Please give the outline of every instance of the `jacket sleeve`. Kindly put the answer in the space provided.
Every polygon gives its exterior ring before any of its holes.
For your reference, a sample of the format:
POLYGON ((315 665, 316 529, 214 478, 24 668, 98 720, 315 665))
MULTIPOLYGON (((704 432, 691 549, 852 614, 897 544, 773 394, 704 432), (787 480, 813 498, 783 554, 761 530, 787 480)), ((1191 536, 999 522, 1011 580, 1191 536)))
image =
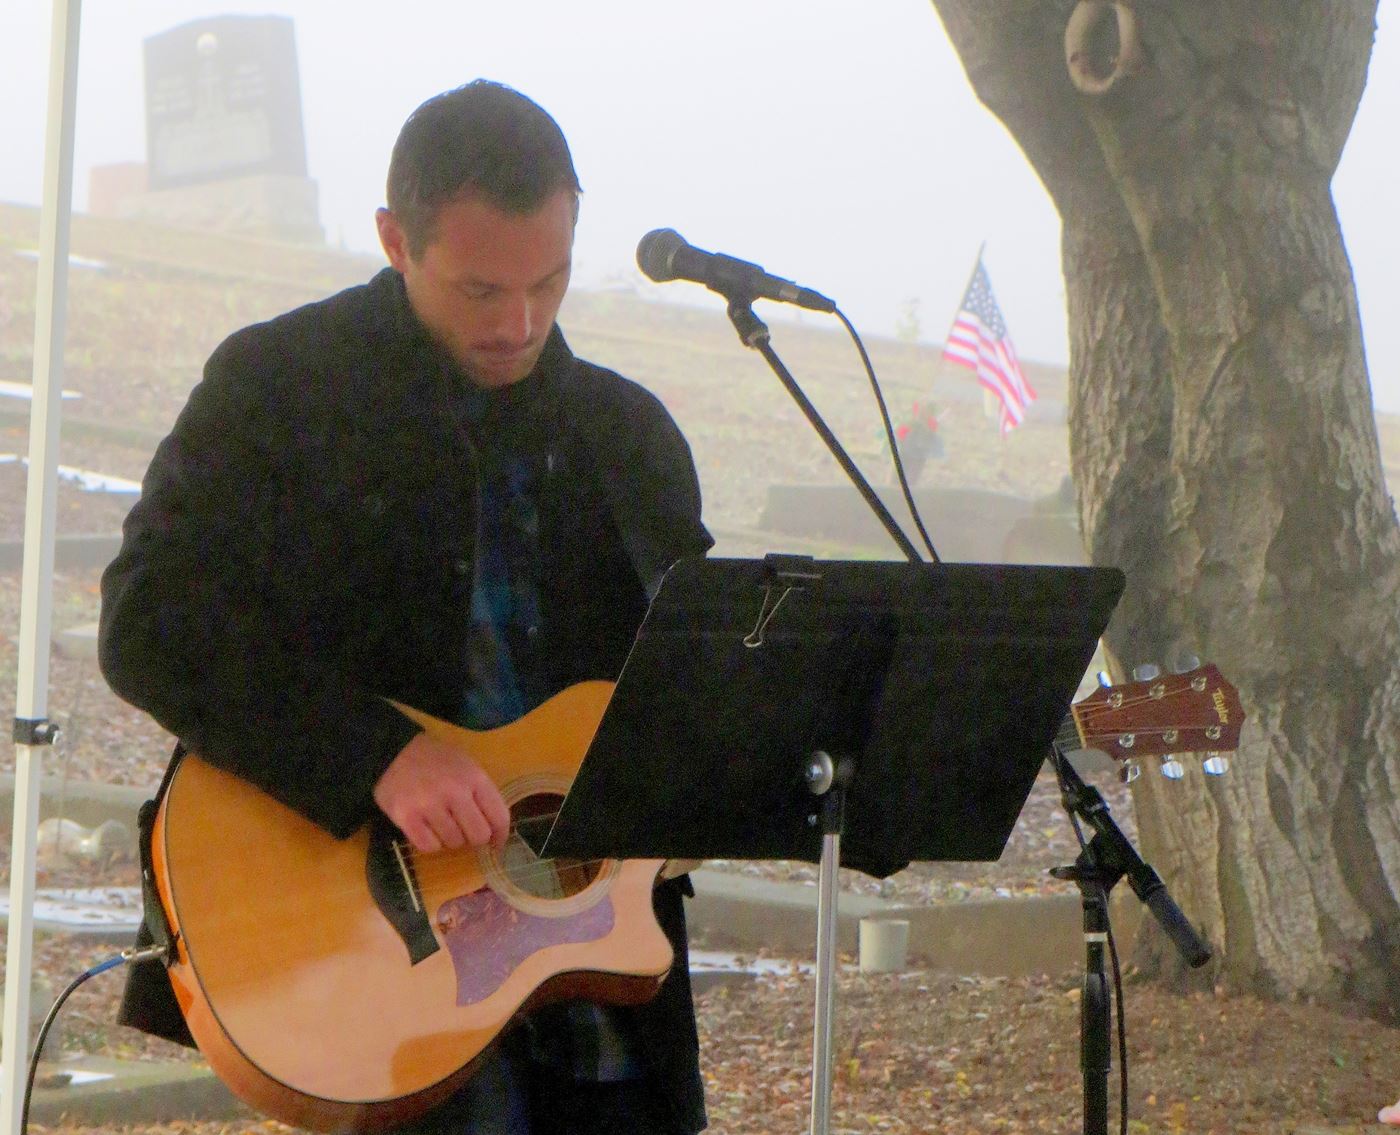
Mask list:
POLYGON ((624 379, 624 396, 608 415, 595 423, 598 434, 594 452, 601 454, 603 482, 611 497, 628 555, 652 599, 667 569, 681 557, 704 555, 715 542, 701 519, 701 496, 698 476, 689 444, 663 404, 649 391, 624 379))
POLYGON ((148 470, 141 498, 126 519, 122 549, 103 576, 99 655, 102 672, 116 693, 154 718, 206 761, 241 775, 339 837, 350 834, 372 813, 372 785, 417 728, 384 700, 355 683, 348 653, 352 636, 320 577, 329 570, 306 535, 308 518, 335 506, 300 443, 307 428, 300 375, 287 373, 286 352, 254 329, 234 336, 215 352, 173 431, 159 447, 148 470))

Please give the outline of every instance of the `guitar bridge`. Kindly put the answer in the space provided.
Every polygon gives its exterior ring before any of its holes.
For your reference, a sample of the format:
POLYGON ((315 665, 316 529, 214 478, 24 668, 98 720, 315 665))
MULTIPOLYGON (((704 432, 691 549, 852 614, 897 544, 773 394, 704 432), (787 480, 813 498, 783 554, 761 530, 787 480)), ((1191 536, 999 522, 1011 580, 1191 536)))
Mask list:
POLYGON ((422 912, 421 893, 411 866, 403 854, 403 844, 397 840, 393 840, 391 846, 415 912, 422 912))
POLYGON ((424 907, 422 895, 411 861, 403 852, 402 835, 387 818, 381 816, 371 821, 366 859, 366 877, 369 891, 381 913, 399 935, 408 951, 411 964, 416 964, 442 949, 424 907))

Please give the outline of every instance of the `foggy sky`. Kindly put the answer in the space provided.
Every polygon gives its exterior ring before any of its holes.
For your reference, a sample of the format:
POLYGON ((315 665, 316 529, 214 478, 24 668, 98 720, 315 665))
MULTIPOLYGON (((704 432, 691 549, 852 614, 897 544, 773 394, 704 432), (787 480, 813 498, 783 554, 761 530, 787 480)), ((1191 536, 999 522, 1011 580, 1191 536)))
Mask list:
MULTIPOLYGON (((377 252, 372 213, 381 202, 388 152, 404 117, 425 97, 480 75, 511 83, 550 109, 570 139, 585 192, 576 251, 577 284, 641 283, 632 257, 638 237, 654 227, 674 227, 697 245, 743 257, 830 295, 866 334, 888 334, 909 304, 916 303, 924 340, 941 342, 983 241, 992 283, 1021 356, 1062 364, 1067 357, 1057 215, 1031 168, 1000 123, 977 102, 928 0, 518 0, 508 4, 445 0, 407 0, 392 8, 349 0, 88 0, 83 15, 74 207, 84 208, 93 164, 144 159, 142 39, 198 16, 235 13, 288 15, 295 20, 311 176, 319 182, 322 219, 331 242, 377 252)), ((1393 207, 1400 194, 1400 155, 1393 141, 1400 104, 1400 49, 1384 3, 1369 83, 1334 188, 1357 281, 1376 404, 1400 413, 1400 230, 1393 207)), ((0 3, 0 200, 37 204, 41 195, 49 20, 47 3, 0 3)), ((677 302, 707 302, 702 289, 673 283, 663 295, 677 302)))

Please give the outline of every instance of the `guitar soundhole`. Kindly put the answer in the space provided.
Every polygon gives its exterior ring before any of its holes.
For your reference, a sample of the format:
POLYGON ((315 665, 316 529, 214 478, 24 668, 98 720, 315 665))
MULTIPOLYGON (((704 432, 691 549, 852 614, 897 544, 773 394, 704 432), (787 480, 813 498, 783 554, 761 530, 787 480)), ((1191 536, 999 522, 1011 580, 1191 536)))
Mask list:
POLYGON ((541 859, 520 835, 522 828, 538 844, 537 835, 546 832, 563 803, 563 796, 551 793, 535 793, 514 803, 511 808, 512 832, 507 844, 500 854, 500 865, 508 881, 525 894, 542 899, 564 899, 582 892, 599 876, 605 861, 587 861, 568 858, 541 859))

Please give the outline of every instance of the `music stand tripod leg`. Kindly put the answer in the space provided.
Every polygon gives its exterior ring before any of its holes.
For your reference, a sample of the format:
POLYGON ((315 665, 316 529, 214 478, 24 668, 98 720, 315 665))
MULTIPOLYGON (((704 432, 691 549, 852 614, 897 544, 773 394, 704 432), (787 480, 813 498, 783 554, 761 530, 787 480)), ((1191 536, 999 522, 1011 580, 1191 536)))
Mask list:
POLYGON ((838 917, 837 900, 841 833, 844 821, 845 788, 852 778, 855 764, 848 758, 834 760, 826 751, 814 753, 804 773, 810 790, 822 799, 819 811, 823 842, 819 873, 812 1091, 810 1135, 830 1135, 832 1052, 835 994, 835 973, 838 917))

